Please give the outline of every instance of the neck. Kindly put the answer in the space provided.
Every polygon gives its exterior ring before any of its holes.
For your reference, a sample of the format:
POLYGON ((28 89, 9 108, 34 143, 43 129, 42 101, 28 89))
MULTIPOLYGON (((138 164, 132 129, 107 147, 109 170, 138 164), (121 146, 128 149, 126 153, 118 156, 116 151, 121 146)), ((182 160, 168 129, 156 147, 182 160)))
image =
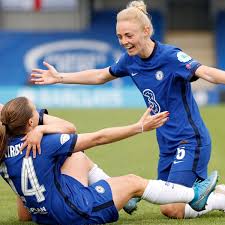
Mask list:
POLYGON ((151 53, 152 54, 155 44, 151 39, 148 39, 148 40, 144 46, 142 52, 138 55, 142 58, 146 58, 150 57, 151 53))

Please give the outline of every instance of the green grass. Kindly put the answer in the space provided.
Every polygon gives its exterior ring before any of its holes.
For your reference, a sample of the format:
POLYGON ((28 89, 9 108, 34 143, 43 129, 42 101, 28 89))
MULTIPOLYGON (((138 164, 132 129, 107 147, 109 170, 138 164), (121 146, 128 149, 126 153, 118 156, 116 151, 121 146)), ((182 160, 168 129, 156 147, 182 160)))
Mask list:
MULTIPOLYGON (((148 178, 155 178, 158 158, 158 148, 155 136, 155 132, 150 132, 113 144, 99 147, 86 151, 87 155, 105 170, 110 176, 115 176, 132 173, 148 178)), ((80 110, 76 109, 65 110, 49 110, 51 115, 62 117, 74 123, 78 129, 78 133, 90 132, 105 127, 125 125, 138 120, 144 109, 84 109, 80 110)), ((212 212, 199 218, 190 220, 174 220, 168 219, 160 214, 159 207, 142 201, 139 205, 139 210, 133 216, 129 216, 122 212, 120 214, 120 221, 114 224, 131 224, 145 225, 152 224, 165 225, 169 224, 202 225, 204 224, 217 225, 225 224, 225 214, 221 212, 212 212)), ((201 108, 202 115, 212 136, 213 147, 209 170, 218 169, 220 176, 220 183, 225 183, 225 165, 224 161, 225 143, 225 105, 201 108)), ((16 211, 15 196, 5 183, 1 180, 0 185, 0 200, 1 204, 0 217, 0 224, 24 224, 17 221, 16 211)), ((28 225, 34 223, 25 223, 28 225)))

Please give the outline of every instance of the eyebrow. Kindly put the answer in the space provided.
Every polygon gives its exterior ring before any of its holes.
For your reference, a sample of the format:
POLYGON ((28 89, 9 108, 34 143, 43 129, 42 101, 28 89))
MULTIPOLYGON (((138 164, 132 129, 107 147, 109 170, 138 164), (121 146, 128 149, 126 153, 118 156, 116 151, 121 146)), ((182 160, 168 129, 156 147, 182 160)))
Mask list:
MULTIPOLYGON (((128 32, 123 35, 132 35, 132 33, 128 32)), ((117 33, 117 36, 122 36, 122 34, 117 33)))

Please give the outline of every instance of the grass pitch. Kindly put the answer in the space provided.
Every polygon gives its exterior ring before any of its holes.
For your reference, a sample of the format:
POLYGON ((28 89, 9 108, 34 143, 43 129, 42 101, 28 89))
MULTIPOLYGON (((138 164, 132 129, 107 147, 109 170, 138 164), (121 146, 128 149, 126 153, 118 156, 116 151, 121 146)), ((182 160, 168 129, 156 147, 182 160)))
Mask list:
MULTIPOLYGON (((87 155, 107 172, 110 176, 115 176, 133 173, 148 178, 155 178, 158 158, 158 146, 155 137, 155 132, 150 132, 110 145, 102 146, 86 151, 87 155)), ((78 133, 90 132, 99 129, 112 126, 119 126, 128 124, 137 121, 146 109, 69 109, 51 110, 50 108, 49 113, 66 119, 74 123, 78 129, 78 133)), ((225 224, 225 214, 222 212, 212 212, 197 219, 183 220, 176 220, 168 219, 160 214, 159 207, 142 201, 139 205, 138 211, 131 216, 128 215, 123 212, 120 213, 120 221, 114 224, 133 225, 131 224, 140 225, 156 224, 159 225, 175 224, 194 225, 218 225, 225 224)), ((225 105, 201 108, 201 112, 205 122, 211 134, 213 146, 211 160, 209 166, 209 171, 217 169, 220 175, 219 183, 225 183, 225 165, 224 161, 225 157, 225 105)), ((1 179, 0 184, 0 201, 1 205, 0 216, 0 225, 8 224, 22 225, 23 223, 17 221, 16 206, 15 201, 16 197, 6 184, 1 179)), ((25 223, 26 225, 30 225, 35 223, 25 223)))

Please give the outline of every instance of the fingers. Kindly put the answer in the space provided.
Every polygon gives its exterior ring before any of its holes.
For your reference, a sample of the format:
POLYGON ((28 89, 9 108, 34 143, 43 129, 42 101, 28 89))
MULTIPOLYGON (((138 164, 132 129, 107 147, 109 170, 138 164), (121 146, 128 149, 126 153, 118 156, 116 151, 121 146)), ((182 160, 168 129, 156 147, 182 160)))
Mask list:
POLYGON ((57 70, 54 68, 55 67, 51 65, 45 61, 42 63, 50 70, 55 72, 57 70))
POLYGON ((148 107, 144 114, 144 117, 148 117, 146 116, 150 115, 151 110, 152 112, 152 107, 150 107, 152 106, 148 107))
POLYGON ((41 148, 39 143, 37 146, 38 153, 40 156, 41 152, 41 148))
POLYGON ((167 111, 160 113, 153 116, 152 115, 153 118, 151 119, 154 119, 156 123, 161 121, 165 123, 168 119, 169 117, 169 112, 167 111))
POLYGON ((36 158, 37 150, 36 145, 34 145, 32 146, 33 158, 36 158))
POLYGON ((32 73, 35 73, 33 72, 41 74, 47 71, 42 69, 36 68, 34 69, 32 69, 32 73))
POLYGON ((27 135, 25 135, 21 140, 21 141, 25 141, 27 139, 27 135))
POLYGON ((20 152, 20 153, 26 148, 27 144, 26 140, 22 145, 19 150, 20 152))
POLYGON ((165 124, 166 120, 167 122, 169 118, 168 115, 169 117, 169 113, 170 112, 167 111, 163 112, 156 114, 152 116, 150 114, 144 119, 143 124, 144 125, 142 125, 144 129, 142 130, 147 131, 158 128, 165 124))
POLYGON ((43 84, 44 83, 44 79, 42 78, 32 78, 29 80, 33 83, 38 84, 43 84))
POLYGON ((27 146, 26 153, 25 157, 28 158, 29 157, 32 146, 30 144, 28 145, 27 146))
POLYGON ((37 151, 40 156, 41 152, 41 149, 40 144, 36 145, 37 144, 29 145, 31 144, 27 144, 27 142, 24 142, 19 151, 22 152, 27 146, 25 157, 28 158, 30 154, 31 148, 33 153, 33 158, 36 158, 37 154, 37 151))

